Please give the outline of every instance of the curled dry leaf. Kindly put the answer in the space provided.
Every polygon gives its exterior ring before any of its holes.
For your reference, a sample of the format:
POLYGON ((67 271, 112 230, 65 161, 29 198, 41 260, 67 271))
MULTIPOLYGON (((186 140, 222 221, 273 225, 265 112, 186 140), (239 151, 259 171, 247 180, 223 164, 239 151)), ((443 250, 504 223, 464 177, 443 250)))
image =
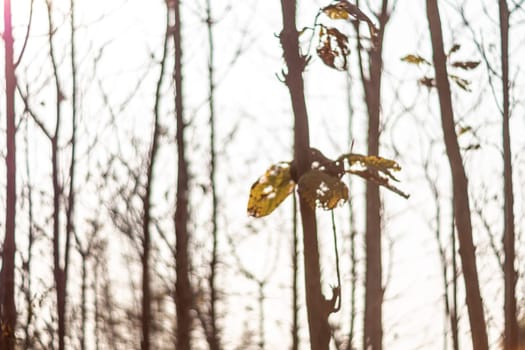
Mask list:
POLYGON ((338 19, 350 20, 354 19, 360 21, 366 22, 368 25, 371 38, 372 42, 375 43, 377 39, 378 34, 378 30, 371 19, 366 15, 355 5, 346 0, 340 0, 335 3, 327 6, 321 9, 323 13, 327 15, 329 18, 337 20, 338 19))
POLYGON ((346 70, 348 61, 347 57, 351 53, 348 44, 348 37, 335 28, 328 28, 321 25, 319 36, 319 44, 317 50, 317 54, 323 61, 327 65, 335 69, 342 70, 346 70))
POLYGON ((348 188, 339 178, 332 176, 318 169, 312 169, 307 172, 299 179, 298 188, 299 195, 313 208, 318 206, 326 210, 334 209, 338 204, 346 202, 348 199, 348 188))
POLYGON ((265 216, 269 214, 282 203, 287 196, 293 191, 295 184, 291 176, 290 163, 286 162, 281 162, 271 166, 251 187, 247 210, 249 216, 260 217, 265 216))
POLYGON ((346 161, 346 166, 345 171, 351 174, 357 175, 367 180, 382 186, 405 198, 410 196, 393 185, 389 180, 399 181, 393 176, 392 171, 399 171, 401 168, 398 163, 393 160, 388 159, 377 156, 366 156, 358 154, 343 154, 338 160, 346 161))

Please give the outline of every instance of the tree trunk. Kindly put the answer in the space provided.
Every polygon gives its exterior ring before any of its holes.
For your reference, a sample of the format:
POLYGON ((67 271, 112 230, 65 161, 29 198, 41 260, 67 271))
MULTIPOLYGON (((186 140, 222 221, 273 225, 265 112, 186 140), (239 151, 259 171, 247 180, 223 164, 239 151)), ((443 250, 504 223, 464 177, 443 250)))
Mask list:
POLYGON ((47 1, 48 30, 49 54, 53 70, 53 77, 55 85, 55 102, 56 114, 55 129, 53 134, 50 138, 51 146, 52 181, 53 195, 53 269, 56 292, 56 308, 58 323, 58 350, 65 350, 66 322, 66 278, 64 269, 61 262, 60 225, 60 215, 62 188, 59 178, 59 149, 58 145, 61 123, 61 105, 64 100, 58 70, 58 66, 55 54, 53 39, 56 29, 53 24, 52 15, 52 3, 47 1))
MULTIPOLYGON (((296 24, 296 0, 281 0, 283 19, 283 29, 280 35, 280 39, 284 52, 284 57, 288 70, 285 76, 291 99, 294 118, 294 158, 298 179, 311 167, 309 156, 309 133, 308 118, 304 93, 304 82, 302 76, 306 62, 305 57, 300 53, 298 35, 296 24)), ((324 298, 321 288, 321 277, 319 261, 319 253, 317 232, 315 210, 305 201, 299 197, 299 201, 303 232, 305 286, 307 313, 310 338, 310 349, 315 350, 328 350, 331 332, 328 322, 328 316, 333 310, 333 303, 324 298)))
POLYGON ((11 0, 4 0, 4 31, 3 36, 5 44, 5 72, 6 94, 6 147, 7 151, 6 160, 6 170, 7 176, 6 183, 6 209, 5 234, 2 252, 2 263, 0 287, 0 312, 1 316, 0 321, 0 349, 13 350, 15 347, 15 332, 17 315, 15 301, 15 254, 16 250, 15 233, 16 198, 16 152, 15 139, 16 135, 15 116, 15 101, 14 97, 16 85, 15 74, 15 69, 13 57, 13 46, 14 42, 12 34, 11 9, 11 0))
POLYGON ((87 350, 86 336, 87 316, 87 261, 88 255, 84 251, 81 255, 82 262, 81 260, 81 333, 80 340, 81 350, 87 350))
POLYGON ((513 205, 514 205, 512 172, 510 136, 509 124, 510 114, 510 104, 509 91, 510 87, 509 78, 509 10, 506 0, 499 0, 500 35, 501 41, 501 55, 503 106, 503 124, 502 128, 503 134, 504 182, 504 226, 503 243, 505 259, 504 262, 504 317, 505 321, 504 338, 504 350, 513 350, 518 348, 518 329, 516 299, 515 290, 517 279, 517 274, 514 266, 515 258, 515 238, 513 205))
POLYGON ((467 180, 457 140, 448 75, 446 65, 446 56, 444 51, 441 24, 437 0, 427 0, 427 14, 432 42, 433 56, 441 113, 442 126, 447 155, 450 163, 453 186, 454 209, 458 234, 459 250, 463 271, 466 294, 466 299, 471 329, 473 348, 477 350, 488 350, 488 339, 478 278, 476 263, 475 248, 473 242, 467 180))
MULTIPOLYGON (((365 239, 366 261, 365 284, 365 303, 363 343, 363 349, 382 350, 382 305, 384 292, 382 282, 381 222, 381 203, 378 185, 367 181, 366 188, 366 228, 365 239)), ((360 71, 365 94, 365 100, 368 112, 368 155, 378 155, 379 151, 381 101, 381 85, 383 64, 382 55, 383 38, 386 25, 389 19, 388 8, 388 0, 382 0, 382 7, 379 17, 379 33, 374 48, 369 51, 369 77, 364 76, 361 48, 361 39, 358 40, 359 60, 360 71)))
POLYGON ((293 194, 292 232, 292 240, 293 238, 292 247, 292 331, 291 329, 292 343, 291 350, 299 350, 299 307, 298 296, 299 292, 298 285, 299 256, 298 236, 297 227, 297 200, 295 194, 293 194))
POLYGON ((177 324, 177 350, 190 350, 191 346, 191 337, 192 319, 190 313, 192 305, 192 293, 190 284, 189 273, 190 264, 188 252, 189 239, 188 224, 189 219, 188 206, 188 165, 185 156, 185 147, 184 134, 185 124, 183 116, 183 92, 181 26, 180 0, 174 0, 174 13, 175 17, 174 34, 175 58, 175 70, 174 74, 175 84, 175 107, 177 131, 176 132, 176 142, 178 154, 176 206, 174 221, 175 225, 176 245, 175 249, 176 269, 176 280, 175 289, 177 324))
POLYGON ((151 269, 150 265, 151 243, 151 204, 153 200, 154 168, 159 148, 160 122, 161 110, 160 112, 161 92, 162 85, 164 78, 169 34, 170 32, 170 15, 169 8, 166 8, 166 26, 159 76, 156 86, 154 102, 154 109, 153 132, 148 156, 145 192, 143 199, 143 217, 142 221, 143 241, 142 264, 142 310, 141 321, 142 333, 141 350, 148 350, 152 348, 151 343, 151 331, 153 320, 151 308, 151 269))
POLYGON ((214 54, 213 23, 210 0, 206 0, 206 13, 207 17, 206 22, 207 26, 209 51, 208 64, 209 114, 210 136, 210 179, 212 202, 212 213, 211 217, 212 231, 212 254, 210 264, 209 289, 210 289, 209 322, 209 328, 207 336, 210 350, 221 350, 219 331, 217 319, 217 308, 218 294, 216 281, 218 258, 218 240, 217 213, 218 203, 216 189, 216 181, 215 177, 216 171, 215 120, 215 109, 214 54))

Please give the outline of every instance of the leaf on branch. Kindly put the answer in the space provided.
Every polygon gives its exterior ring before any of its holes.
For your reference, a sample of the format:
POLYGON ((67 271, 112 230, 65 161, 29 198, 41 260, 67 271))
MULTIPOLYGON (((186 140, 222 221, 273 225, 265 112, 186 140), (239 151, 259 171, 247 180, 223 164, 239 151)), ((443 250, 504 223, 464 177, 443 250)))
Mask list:
POLYGON ((339 0, 334 4, 328 5, 320 10, 330 18, 335 20, 339 19, 350 20, 354 19, 365 22, 368 24, 370 35, 373 43, 375 43, 378 35, 378 30, 371 19, 366 15, 355 5, 351 3, 346 0, 339 0))
POLYGON ((347 20, 350 18, 350 14, 346 9, 341 2, 338 3, 330 5, 327 6, 322 9, 323 13, 327 15, 329 18, 334 19, 343 19, 347 20))
POLYGON ((467 145, 469 146, 462 148, 465 150, 463 151, 468 151, 477 150, 481 148, 481 145, 479 144, 470 144, 472 145, 467 145))
POLYGON ((328 28, 321 25, 321 28, 319 36, 319 45, 316 52, 326 65, 338 70, 347 70, 347 58, 350 53, 350 50, 348 44, 348 37, 335 28, 328 28), (335 61, 339 58, 338 62, 335 61))
POLYGON ((409 54, 400 59, 403 61, 412 64, 420 65, 421 64, 431 65, 430 62, 421 56, 412 54, 409 54))
POLYGON ((313 208, 318 206, 326 210, 335 208, 338 204, 346 202, 348 199, 348 188, 339 178, 332 176, 318 169, 312 169, 307 172, 299 179, 298 186, 299 195, 313 208))
POLYGON ((295 184, 291 176, 290 162, 281 162, 271 166, 264 175, 259 178, 251 187, 247 210, 249 216, 260 217, 268 215, 283 202, 286 197, 292 192, 295 184))
POLYGON ((460 68, 466 70, 471 70, 476 68, 480 63, 480 61, 458 61, 452 63, 452 66, 456 68, 460 68))
POLYGON ((418 80, 418 83, 427 87, 430 88, 436 87, 436 81, 434 78, 428 77, 423 77, 418 80))
POLYGON ((470 81, 467 80, 459 77, 455 75, 449 74, 449 76, 451 79, 453 81, 462 89, 469 92, 471 91, 470 86, 470 81))
POLYGON ((346 160, 348 168, 344 170, 351 174, 357 175, 367 180, 382 186, 405 198, 410 196, 390 183, 390 180, 399 181, 393 176, 392 171, 398 171, 402 169, 396 161, 376 156, 366 156, 358 154, 351 154, 343 154, 339 159, 341 161, 346 160))
POLYGON ((310 157, 311 169, 318 169, 334 177, 341 178, 344 173, 344 165, 342 161, 338 160, 335 161, 325 156, 322 152, 315 148, 310 148, 310 152, 309 157, 310 157))
POLYGON ((472 127, 470 126, 461 126, 458 131, 458 136, 460 136, 469 132, 472 131, 472 127))
POLYGON ((447 57, 451 55, 453 53, 457 52, 460 48, 461 46, 458 44, 454 44, 451 48, 447 54, 447 57))

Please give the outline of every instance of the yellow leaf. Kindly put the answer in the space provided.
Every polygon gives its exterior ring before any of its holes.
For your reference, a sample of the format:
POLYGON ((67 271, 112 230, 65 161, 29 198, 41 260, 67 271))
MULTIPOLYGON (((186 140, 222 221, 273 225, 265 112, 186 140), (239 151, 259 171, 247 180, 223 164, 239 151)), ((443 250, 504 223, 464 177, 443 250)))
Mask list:
POLYGON ((348 199, 348 189, 346 185, 336 177, 330 175, 318 169, 312 169, 299 178, 298 191, 301 197, 314 209, 316 205, 327 210, 335 208, 338 204, 346 202, 348 199))
POLYGON ((400 195, 405 198, 408 198, 409 196, 390 183, 390 180, 399 181, 393 176, 392 171, 398 171, 402 169, 396 161, 372 155, 370 156, 366 156, 352 153, 343 155, 338 159, 342 161, 346 160, 347 164, 345 171, 351 174, 357 175, 367 180, 382 186, 400 195))
POLYGON ((350 14, 349 13, 341 3, 336 3, 338 4, 329 5, 322 9, 322 10, 329 18, 334 19, 349 19, 350 14))
POLYGON ((430 64, 426 59, 421 56, 412 54, 409 54, 400 59, 403 61, 412 64, 417 64, 415 65, 423 64, 430 65, 430 64))
POLYGON ((268 215, 279 206, 282 201, 293 191, 295 184, 291 176, 290 163, 286 162, 281 162, 271 166, 251 187, 247 210, 249 216, 260 217, 268 215))

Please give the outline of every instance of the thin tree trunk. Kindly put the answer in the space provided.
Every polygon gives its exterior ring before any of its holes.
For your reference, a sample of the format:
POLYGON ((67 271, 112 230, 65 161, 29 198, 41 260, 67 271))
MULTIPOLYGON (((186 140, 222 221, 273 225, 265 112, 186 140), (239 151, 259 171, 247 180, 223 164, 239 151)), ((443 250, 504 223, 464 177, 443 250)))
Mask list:
POLYGON ((504 265, 504 317, 505 321, 504 340, 504 350, 513 350, 518 348, 518 329, 516 299, 515 290, 517 279, 517 274, 514 266, 515 258, 515 241, 514 218, 513 203, 514 205, 511 155, 510 134, 509 126, 510 112, 510 104, 509 91, 510 87, 509 78, 509 10, 506 0, 499 0, 500 35, 501 39, 502 94, 503 94, 503 124, 502 128, 503 136, 504 180, 504 226, 503 243, 505 256, 504 265))
POLYGON ((24 343, 24 349, 27 350, 33 348, 34 341, 30 333, 31 326, 34 314, 32 299, 32 268, 31 268, 33 253, 33 247, 35 239, 33 209, 33 205, 32 184, 29 157, 28 123, 26 123, 25 138, 25 154, 27 185, 28 213, 28 221, 29 225, 28 230, 28 237, 27 258, 25 262, 25 272, 27 276, 27 283, 25 293, 25 298, 27 310, 26 318, 26 322, 24 326, 24 334, 25 338, 24 343))
POLYGON ((81 257, 82 260, 81 265, 81 334, 80 338, 81 346, 81 350, 86 350, 87 348, 86 328, 87 322, 87 259, 88 255, 86 252, 82 252, 81 257))
POLYGON ((53 39, 55 32, 52 17, 52 2, 46 0, 48 20, 48 30, 49 52, 52 65, 55 84, 55 90, 56 98, 55 102, 56 114, 56 121, 54 133, 51 139, 52 185, 53 191, 53 260, 54 278, 56 291, 58 327, 58 350, 65 350, 66 320, 65 314, 66 310, 66 281, 63 267, 61 263, 60 230, 60 198, 62 193, 62 189, 59 178, 59 167, 58 142, 61 124, 61 106, 64 98, 58 73, 58 67, 55 54, 53 39))
POLYGON ((14 97, 16 85, 15 74, 15 69, 13 57, 13 46, 11 2, 10 0, 4 0, 4 31, 3 35, 5 46, 5 66, 6 100, 6 146, 7 150, 6 161, 7 182, 6 187, 6 207, 5 234, 2 253, 2 265, 0 287, 0 312, 1 316, 0 321, 0 349, 13 350, 15 347, 15 332, 17 315, 15 301, 15 254, 16 250, 15 233, 16 199, 16 152, 15 139, 16 135, 15 116, 15 101, 14 97))
MULTIPOLYGON (((452 307, 450 317, 451 328, 453 345, 453 350, 459 350, 459 335, 458 322, 459 324, 458 315, 458 303, 457 299, 458 295, 458 279, 457 256, 457 251, 456 244, 457 246, 457 241, 455 233, 455 215, 453 209, 452 214, 450 238, 452 243, 452 269, 453 273, 452 280, 452 307)), ((452 197, 452 208, 454 205, 454 200, 452 197)))
POLYGON ((208 60, 209 115, 210 135, 210 178, 212 202, 212 214, 211 218, 212 230, 212 253, 210 265, 209 287, 210 291, 209 324, 208 341, 210 350, 217 350, 221 349, 220 342, 219 330, 217 322, 217 308, 218 294, 216 281, 218 258, 218 232, 217 213, 218 203, 216 189, 216 151, 215 138, 216 134, 215 123, 215 109, 214 54, 213 21, 210 0, 206 0, 206 20, 208 36, 209 55, 208 60))
MULTIPOLYGON (((69 171, 69 189, 66 213, 66 238, 64 260, 64 276, 66 282, 68 279, 69 261, 71 236, 74 234, 74 223, 75 191, 75 172, 76 164, 77 130, 77 79, 76 50, 76 37, 75 4, 75 0, 70 0, 70 39, 71 49, 70 47, 71 75, 72 88, 71 95, 71 116, 72 122, 71 141, 71 157, 69 171)), ((66 296, 67 292, 65 289, 64 293, 66 296)), ((65 284, 63 288, 68 288, 65 284)))
POLYGON ((453 186, 454 209, 458 234, 459 252, 462 264, 466 295, 466 300, 470 323, 473 348, 477 350, 488 350, 488 340, 481 295, 476 264, 475 248, 473 242, 468 190, 468 184, 457 140, 448 75, 446 65, 446 58, 443 46, 441 23, 437 0, 427 0, 427 14, 432 42, 434 67, 436 72, 436 81, 440 104, 442 125, 447 155, 450 163, 453 186))
POLYGON ((291 350, 299 350, 299 311, 298 292, 299 294, 298 285, 299 255, 298 237, 297 226, 297 199, 294 193, 293 195, 293 202, 292 225, 292 235, 293 239, 292 246, 292 327, 291 331, 292 339, 292 345, 291 350))
MULTIPOLYGON (((363 349, 382 350, 382 339, 383 335, 382 324, 382 305, 384 292, 382 282, 381 222, 381 205, 379 187, 371 182, 366 183, 366 228, 365 239, 366 261, 365 284, 365 303, 363 345, 363 349)), ((365 94, 365 100, 368 112, 368 155, 378 155, 379 151, 380 124, 381 102, 381 85, 383 64, 382 55, 383 38, 386 25, 389 19, 388 6, 388 0, 383 0, 381 11, 379 15, 379 29, 378 36, 373 49, 369 51, 369 76, 365 77, 361 49, 361 40, 358 38, 358 50, 360 71, 365 94)))
POLYGON ((189 240, 188 223, 189 219, 188 204, 188 165, 185 156, 185 150, 184 131, 185 129, 183 101, 182 49, 181 34, 181 5, 179 0, 174 0, 174 15, 175 19, 174 30, 175 62, 175 70, 174 74, 175 84, 175 102, 176 124, 177 128, 176 135, 176 142, 178 155, 176 209, 174 218, 176 241, 175 253, 176 265, 176 280, 175 289, 177 324, 177 350, 190 350, 191 346, 191 337, 192 319, 190 313, 192 306, 192 293, 190 284, 189 273, 190 264, 188 252, 189 240))
POLYGON ((159 148, 160 122, 161 110, 160 112, 161 92, 162 85, 164 78, 166 61, 167 55, 168 41, 170 30, 170 18, 169 7, 166 10, 166 26, 159 76, 156 87, 154 105, 153 135, 152 136, 148 159, 145 193, 143 200, 143 209, 142 230, 143 234, 142 269, 142 298, 141 302, 142 306, 141 323, 142 332, 141 347, 142 350, 148 350, 152 348, 151 343, 151 331, 153 320, 151 308, 151 270, 150 265, 151 261, 150 257, 151 251, 151 204, 153 200, 154 168, 159 148))
MULTIPOLYGON (((346 350, 354 350, 355 334, 356 306, 357 269, 357 263, 355 241, 356 235, 351 189, 351 181, 349 187, 350 194, 348 203, 349 213, 350 241, 350 260, 351 266, 350 270, 351 282, 350 309, 350 327, 346 346, 346 350)), ((352 125, 353 121, 353 114, 354 112, 351 97, 351 78, 349 73, 347 73, 346 82, 348 114, 348 144, 351 148, 353 141, 353 129, 352 125)))
MULTIPOLYGON (((304 82, 302 76, 306 62, 305 57, 300 53, 298 35, 296 24, 296 0, 281 0, 283 19, 283 29, 280 38, 284 53, 284 57, 288 70, 285 77, 290 94, 294 119, 294 158, 297 176, 299 178, 310 169, 311 165, 309 147, 309 133, 308 118, 304 93, 304 82)), ((303 230, 305 288, 307 312, 310 340, 310 349, 315 350, 328 350, 331 332, 328 322, 328 316, 334 309, 335 300, 326 300, 322 293, 321 286, 321 278, 315 210, 303 199, 299 197, 300 210, 303 230)))

